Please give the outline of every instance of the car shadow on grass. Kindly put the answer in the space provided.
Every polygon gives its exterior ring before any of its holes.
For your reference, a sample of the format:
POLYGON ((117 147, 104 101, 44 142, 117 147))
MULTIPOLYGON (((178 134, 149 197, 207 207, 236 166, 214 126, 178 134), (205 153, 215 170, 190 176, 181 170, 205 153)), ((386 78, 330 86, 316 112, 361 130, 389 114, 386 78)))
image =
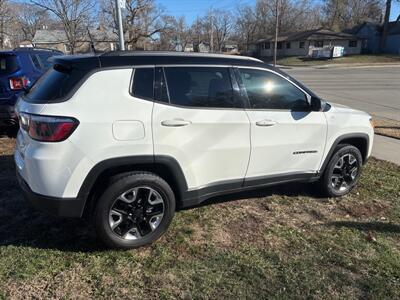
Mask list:
POLYGON ((331 222, 325 225, 341 228, 346 227, 344 228, 356 229, 362 231, 373 231, 385 233, 400 233, 400 225, 395 224, 391 223, 379 222, 375 221, 371 222, 367 222, 347 221, 338 221, 334 222, 331 222))
MULTIPOLYGON (((4 155, 0 157, 0 247, 5 246, 23 246, 44 249, 51 249, 63 251, 80 252, 94 252, 107 249, 97 240, 93 226, 91 221, 87 219, 70 219, 53 217, 36 211, 24 198, 16 180, 14 164, 12 155, 4 155)), ((251 198, 262 198, 274 195, 297 196, 301 195, 315 197, 315 193, 310 185, 290 183, 265 189, 247 191, 229 195, 214 197, 202 203, 200 206, 212 205, 220 203, 243 200, 251 198)))

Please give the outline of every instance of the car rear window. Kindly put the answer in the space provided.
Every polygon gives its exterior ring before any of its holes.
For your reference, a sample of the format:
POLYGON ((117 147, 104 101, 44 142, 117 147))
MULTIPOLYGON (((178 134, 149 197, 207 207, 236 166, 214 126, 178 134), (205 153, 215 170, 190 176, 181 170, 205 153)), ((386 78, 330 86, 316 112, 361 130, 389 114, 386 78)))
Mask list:
POLYGON ((78 69, 72 69, 59 65, 55 65, 44 74, 34 85, 26 96, 27 100, 33 103, 43 103, 54 102, 65 99, 73 90, 77 85, 80 80, 85 76, 86 72, 78 69))
POLYGON ((1 55, 0 53, 0 75, 3 75, 12 73, 18 70, 19 66, 18 65, 17 59, 15 55, 1 55))

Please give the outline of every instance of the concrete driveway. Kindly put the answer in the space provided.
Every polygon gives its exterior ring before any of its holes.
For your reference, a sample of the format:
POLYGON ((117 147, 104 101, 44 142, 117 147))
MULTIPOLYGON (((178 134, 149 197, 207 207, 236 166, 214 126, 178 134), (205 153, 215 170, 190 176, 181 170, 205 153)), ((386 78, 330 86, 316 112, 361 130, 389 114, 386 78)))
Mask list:
MULTIPOLYGON (((365 111, 376 117, 387 118, 400 121, 400 66, 372 66, 368 67, 342 67, 326 68, 298 67, 283 70, 306 85, 317 94, 328 101, 342 104, 365 111)), ((376 158, 387 160, 400 165, 400 140, 375 135, 373 154, 376 158)))

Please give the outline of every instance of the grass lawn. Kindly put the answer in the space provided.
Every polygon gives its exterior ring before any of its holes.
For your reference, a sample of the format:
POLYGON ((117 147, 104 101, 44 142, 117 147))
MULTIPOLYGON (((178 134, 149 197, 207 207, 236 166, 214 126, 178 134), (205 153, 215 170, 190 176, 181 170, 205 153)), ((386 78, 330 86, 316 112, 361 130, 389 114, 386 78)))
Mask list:
POLYGON ((118 298, 149 299, 154 298, 213 299, 260 298, 322 298, 327 299, 350 298, 399 299, 400 292, 400 167, 373 159, 368 162, 358 187, 349 195, 341 199, 317 198, 309 185, 284 185, 278 188, 214 199, 212 205, 178 212, 167 234, 152 246, 132 251, 111 251, 103 248, 96 239, 90 226, 83 220, 63 220, 42 215, 30 209, 23 200, 15 182, 12 155, 12 140, 1 138, 0 146, 0 298, 118 298))
POLYGON ((396 63, 400 63, 400 55, 353 55, 351 56, 347 56, 339 58, 329 59, 314 59, 302 57, 287 57, 278 59, 277 62, 278 65, 293 66, 307 66, 312 65, 319 66, 317 65, 338 64, 350 64, 354 63, 363 64, 396 63))
POLYGON ((375 129, 375 133, 386 136, 398 139, 400 139, 400 121, 392 120, 391 119, 373 118, 375 126, 374 131, 375 129))

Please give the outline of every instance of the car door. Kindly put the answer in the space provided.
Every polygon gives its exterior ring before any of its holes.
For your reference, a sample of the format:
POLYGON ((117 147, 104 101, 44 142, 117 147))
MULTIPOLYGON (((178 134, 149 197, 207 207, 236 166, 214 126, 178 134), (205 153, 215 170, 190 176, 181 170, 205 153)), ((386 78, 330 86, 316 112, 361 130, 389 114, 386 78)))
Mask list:
POLYGON ((185 176, 189 190, 199 190, 222 185, 231 188, 241 187, 247 169, 250 153, 250 124, 244 108, 243 99, 237 96, 231 82, 237 83, 233 80, 234 75, 230 67, 216 66, 169 66, 157 69, 159 85, 153 111, 153 126, 154 152, 156 156, 167 156, 177 160, 185 176))
POLYGON ((319 169, 325 145, 327 126, 324 114, 320 111, 311 111, 309 103, 310 97, 298 86, 282 75, 270 70, 253 68, 237 68, 238 80, 249 102, 249 107, 246 111, 251 123, 251 140, 252 148, 250 161, 246 177, 247 184, 254 178, 281 176, 296 176, 300 174, 309 174, 314 173, 319 169))

